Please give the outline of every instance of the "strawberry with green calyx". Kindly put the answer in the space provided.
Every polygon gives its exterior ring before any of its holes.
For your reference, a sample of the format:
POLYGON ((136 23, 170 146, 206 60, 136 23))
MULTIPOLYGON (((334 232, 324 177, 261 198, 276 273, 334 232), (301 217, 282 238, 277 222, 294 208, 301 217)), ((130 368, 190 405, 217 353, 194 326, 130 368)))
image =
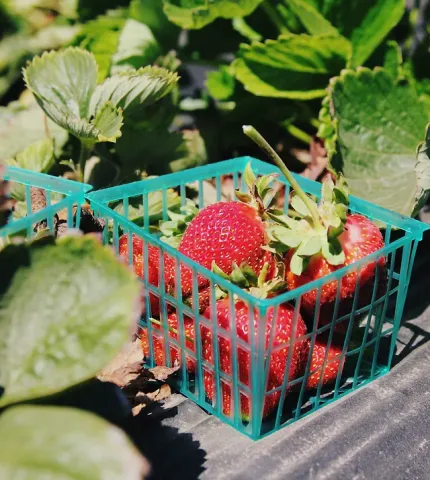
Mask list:
MULTIPOLYGON (((243 126, 244 133, 260 146, 270 157, 280 169, 295 191, 291 206, 303 216, 300 220, 277 214, 269 214, 275 222, 269 233, 275 246, 281 245, 286 253, 285 257, 286 277, 288 288, 292 290, 329 274, 343 267, 352 264, 384 247, 383 237, 377 226, 364 216, 348 213, 348 191, 344 180, 341 176, 335 185, 330 175, 324 179, 322 187, 322 197, 319 204, 312 200, 302 189, 279 157, 262 136, 252 126, 243 126)), ((346 274, 341 280, 339 294, 338 317, 350 313, 353 306, 358 281, 358 298, 354 305, 359 308, 370 303, 377 273, 378 277, 377 297, 383 294, 386 271, 386 259, 382 257, 364 265, 359 271, 346 274)), ((323 286, 319 294, 320 300, 319 322, 324 323, 332 320, 338 287, 338 282, 334 280, 323 286)), ((315 314, 318 291, 315 289, 301 296, 302 313, 310 317, 315 314)), ((345 325, 337 325, 336 331, 345 330, 345 325)))
MULTIPOLYGON (((274 177, 268 176, 257 179, 248 164, 243 179, 250 189, 250 193, 236 192, 239 202, 218 202, 202 209, 191 221, 185 231, 179 243, 178 251, 209 270, 213 261, 227 274, 232 273, 233 263, 239 264, 246 263, 258 274, 266 261, 274 262, 273 255, 265 249, 268 245, 269 240, 266 230, 266 211, 271 208, 274 194, 269 186, 274 177)), ((183 298, 189 297, 192 293, 193 285, 193 276, 192 269, 182 264, 180 268, 181 288, 183 298)), ((170 284, 169 294, 175 295, 176 272, 173 261, 165 270, 170 284)), ((209 279, 202 275, 198 275, 198 289, 201 290, 209 285, 209 279)))

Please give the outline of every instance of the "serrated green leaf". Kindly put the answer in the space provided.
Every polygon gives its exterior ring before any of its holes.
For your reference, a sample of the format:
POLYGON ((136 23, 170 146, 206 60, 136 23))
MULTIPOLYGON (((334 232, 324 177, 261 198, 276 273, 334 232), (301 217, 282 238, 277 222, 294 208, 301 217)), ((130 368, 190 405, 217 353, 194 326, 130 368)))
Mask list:
POLYGON ((58 123, 58 118, 60 114, 78 119, 89 118, 89 111, 90 101, 96 85, 97 77, 97 65, 93 56, 87 51, 74 47, 70 47, 62 51, 56 52, 46 52, 40 57, 35 57, 32 61, 24 70, 24 79, 27 85, 35 95, 39 104, 46 114, 58 123), (53 106, 55 111, 51 113, 53 106))
POLYGON ((153 34, 148 26, 140 22, 133 19, 128 19, 124 25, 120 35, 117 50, 112 56, 111 73, 113 75, 132 69, 138 69, 154 62, 161 53, 160 48, 153 34))
POLYGON ((101 83, 109 74, 113 56, 117 50, 121 32, 126 20, 123 11, 110 12, 80 26, 80 30, 73 41, 73 45, 83 48, 91 52, 94 56, 98 66, 98 72, 97 81, 101 83))
POLYGON ((0 477, 4 479, 38 480, 47 479, 67 480, 103 478, 105 480, 115 480, 120 479, 139 480, 148 470, 148 465, 122 430, 94 414, 73 408, 52 406, 33 406, 27 405, 10 408, 0 417, 0 477))
MULTIPOLYGON (((362 68, 358 71, 346 71, 332 82, 332 97, 341 157, 330 160, 334 167, 342 170, 352 194, 405 215, 411 215, 419 201, 416 196, 421 174, 416 169, 416 147, 420 142, 427 123, 427 115, 414 90, 410 85, 396 83, 390 74, 380 69, 371 70, 362 68), (373 102, 365 101, 371 97, 373 102)), ((428 160, 423 159, 424 166, 428 160)))
POLYGON ((303 239, 303 237, 295 230, 291 230, 282 226, 276 225, 270 228, 271 233, 278 241, 291 248, 295 248, 299 246, 303 239))
POLYGON ((207 89, 210 95, 217 100, 223 101, 224 100, 228 100, 234 93, 236 83, 231 67, 229 66, 221 65, 218 70, 212 71, 208 73, 206 82, 205 83, 207 89))
POLYGON ((160 67, 148 66, 135 71, 128 71, 122 74, 112 76, 99 85, 97 87, 91 99, 91 103, 89 111, 91 116, 95 116, 106 101, 110 101, 114 106, 122 108, 125 116, 130 115, 154 103, 169 93, 176 84, 179 78, 177 74, 168 71, 160 67))
POLYGON ((299 276, 302 274, 304 267, 304 259, 299 255, 298 255, 296 251, 292 256, 290 262, 290 269, 293 274, 299 276))
POLYGON ((403 16, 405 8, 405 4, 404 0, 351 0, 347 2, 343 0, 309 0, 333 26, 337 28, 340 33, 351 41, 353 48, 351 63, 352 66, 359 66, 364 64, 371 54, 403 16))
POLYGON ((285 0, 288 6, 299 19, 310 35, 321 35, 326 34, 335 35, 339 35, 338 30, 311 4, 306 0, 285 0))
POLYGON ((345 67, 350 54, 350 43, 345 39, 339 36, 314 36, 289 34, 280 36, 277 40, 268 40, 264 43, 254 43, 250 46, 242 44, 237 58, 233 63, 234 72, 237 79, 244 85, 245 89, 256 95, 274 97, 307 100, 324 96, 329 79, 345 67))
POLYGON ((170 21, 183 28, 190 29, 199 29, 209 24, 219 17, 224 18, 230 18, 246 16, 253 12, 258 5, 263 1, 261 0, 190 0, 163 0, 164 11, 170 21))
POLYGON ((317 253, 321 250, 322 245, 321 240, 321 236, 317 235, 313 236, 311 236, 311 237, 304 240, 303 241, 300 245, 297 250, 297 255, 304 256, 311 256, 317 253))
POLYGON ((100 142, 115 142, 121 135, 121 128, 123 124, 123 120, 122 109, 114 107, 111 102, 107 101, 98 112, 96 116, 91 123, 96 127, 99 132, 97 139, 100 142))
POLYGON ((417 176, 417 186, 415 194, 415 207, 412 216, 417 215, 422 206, 425 204, 430 192, 430 158, 429 154, 430 150, 430 128, 428 124, 426 129, 425 140, 418 148, 417 159, 417 163, 415 167, 415 171, 417 176))
POLYGON ((129 329, 136 319, 135 303, 139 293, 139 284, 130 271, 117 261, 110 249, 99 244, 97 240, 89 236, 60 238, 55 245, 8 246, 0 252, 0 263, 4 272, 4 265, 10 265, 11 254, 19 249, 20 255, 14 255, 19 262, 9 287, 0 300, 0 385, 6 390, 0 400, 1 405, 53 394, 94 376, 115 356, 127 340, 129 329), (49 302, 39 301, 49 291, 49 302), (85 286, 92 285, 90 295, 85 286))
POLYGON ((402 68, 402 54, 401 49, 397 42, 393 41, 388 41, 386 45, 386 50, 383 63, 383 68, 389 73, 390 73, 395 80, 399 80, 403 77, 402 68))
POLYGON ((48 173, 55 161, 54 150, 54 145, 52 139, 46 139, 37 142, 31 145, 18 154, 15 159, 11 159, 5 162, 10 165, 40 173, 48 173))
MULTIPOLYGON (((291 199, 291 205, 293 209, 297 211, 300 215, 305 216, 310 216, 310 214, 309 210, 306 205, 301 198, 297 195, 293 195, 291 199)), ((315 205, 315 207, 317 207, 316 203, 311 200, 315 205)))

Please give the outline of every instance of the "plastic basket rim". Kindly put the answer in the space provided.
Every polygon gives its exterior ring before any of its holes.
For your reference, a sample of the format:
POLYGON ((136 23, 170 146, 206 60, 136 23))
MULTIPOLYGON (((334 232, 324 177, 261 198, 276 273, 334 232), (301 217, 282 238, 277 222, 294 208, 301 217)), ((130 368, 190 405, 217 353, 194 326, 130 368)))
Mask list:
MULTIPOLYGON (((278 173, 283 180, 288 184, 277 166, 250 156, 242 156, 236 158, 201 166, 179 172, 170 173, 153 179, 141 180, 118 186, 111 187, 86 193, 86 198, 100 205, 111 202, 123 200, 124 194, 124 189, 129 189, 128 197, 147 194, 157 190, 169 188, 173 185, 179 185, 201 180, 211 176, 221 175, 219 171, 224 168, 232 173, 242 171, 248 162, 252 162, 252 167, 260 169, 259 173, 267 174, 272 173, 278 173), (191 171, 194 175, 190 178, 191 171)), ((414 234, 415 239, 421 239, 424 231, 430 229, 430 225, 410 217, 401 214, 350 194, 350 207, 354 210, 358 210, 364 214, 389 223, 410 233, 414 234)), ((313 195, 321 196, 321 183, 308 179, 294 172, 293 175, 300 185, 313 195)))
POLYGON ((5 180, 22 183, 35 187, 49 189, 61 193, 70 195, 75 194, 85 194, 94 188, 92 185, 63 178, 44 173, 35 172, 30 170, 6 165, 4 176, 5 180))
POLYGON ((376 260, 376 258, 387 255, 409 243, 412 239, 406 235, 400 238, 367 256, 349 265, 343 267, 319 279, 315 280, 293 290, 281 294, 271 298, 262 299, 254 296, 208 269, 199 264, 147 231, 127 219, 108 207, 93 201, 93 206, 101 212, 110 217, 120 225, 125 225, 124 234, 135 234, 148 241, 181 262, 185 261, 186 265, 200 273, 219 285, 229 289, 233 294, 237 294, 243 299, 262 309, 276 306, 296 298, 313 289, 319 289, 322 285, 338 280, 343 277, 348 273, 355 270, 370 261, 376 260))

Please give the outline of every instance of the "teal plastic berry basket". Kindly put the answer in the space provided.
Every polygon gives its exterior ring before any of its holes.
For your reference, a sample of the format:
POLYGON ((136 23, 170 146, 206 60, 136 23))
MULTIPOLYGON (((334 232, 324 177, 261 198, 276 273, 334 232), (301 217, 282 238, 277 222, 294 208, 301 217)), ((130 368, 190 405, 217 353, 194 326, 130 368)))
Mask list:
POLYGON ((15 235, 29 239, 36 235, 38 228, 54 231, 60 226, 70 228, 79 228, 80 216, 75 213, 85 201, 85 195, 92 187, 88 185, 49 175, 37 173, 27 170, 14 167, 7 167, 3 178, 9 182, 10 195, 15 201, 14 210, 6 225, 0 229, 0 239, 3 245, 9 243, 15 235), (36 207, 36 205, 41 199, 45 200, 36 207))
MULTIPOLYGON (((169 366, 180 365, 176 375, 179 390, 206 410, 253 439, 259 439, 313 412, 387 373, 391 365, 417 245, 428 226, 354 197, 350 198, 350 211, 367 216, 383 228, 386 247, 351 265, 340 269, 321 279, 269 299, 256 298, 214 273, 202 267, 162 241, 152 227, 150 215, 136 216, 136 211, 147 212, 153 196, 161 199, 161 218, 168 220, 168 204, 176 194, 178 203, 185 205, 187 197, 193 199, 199 208, 220 200, 234 200, 234 188, 245 190, 242 174, 249 160, 255 173, 259 175, 278 173, 277 185, 282 196, 289 198, 289 184, 275 166, 249 157, 235 159, 91 193, 87 196, 96 214, 105 220, 104 242, 112 244, 118 255, 120 242, 140 242, 143 261, 134 266, 144 286, 141 334, 149 367, 162 363, 169 366), (333 384, 325 385, 319 380, 316 388, 308 389, 306 385, 311 375, 315 375, 311 360, 316 340, 321 334, 329 346, 341 338, 338 370, 333 384), (375 262, 374 287, 364 295, 357 283, 354 297, 347 312, 339 306, 340 278, 359 272, 368 262, 375 262), (294 309, 293 326, 289 341, 280 344, 275 341, 276 317, 281 305, 287 303, 294 309), (320 297, 322 289, 330 282, 337 282, 336 300, 328 323, 320 320, 320 297), (297 336, 301 299, 307 292, 316 292, 316 306, 314 316, 305 318, 308 333, 297 336), (216 295, 218 286, 229 294, 229 325, 220 325, 216 320, 216 295), (247 337, 239 336, 232 326, 236 324, 234 302, 242 301, 248 308, 247 337), (210 314, 202 315, 198 306, 198 276, 204 278, 209 285, 210 301, 210 314), (193 295, 183 302, 181 291, 180 264, 193 271, 193 295), (289 374, 296 346, 309 341, 309 351, 299 372, 289 374), (174 291, 165 286, 164 268, 169 256, 174 259, 176 269, 174 291), (148 270, 149 248, 153 259, 154 246, 160 253, 158 279, 148 270), (284 374, 273 379, 271 367, 279 360, 284 374), (342 337, 335 331, 341 322, 344 328, 342 337), (272 321, 270 334, 266 335, 267 321, 272 321), (380 266, 386 260, 386 269, 380 266)), ((296 175, 297 180, 304 190, 315 196, 320 196, 321 184, 296 175)), ((126 256, 129 263, 133 263, 133 253, 130 247, 126 256)), ((332 362, 325 353, 323 369, 332 362)))

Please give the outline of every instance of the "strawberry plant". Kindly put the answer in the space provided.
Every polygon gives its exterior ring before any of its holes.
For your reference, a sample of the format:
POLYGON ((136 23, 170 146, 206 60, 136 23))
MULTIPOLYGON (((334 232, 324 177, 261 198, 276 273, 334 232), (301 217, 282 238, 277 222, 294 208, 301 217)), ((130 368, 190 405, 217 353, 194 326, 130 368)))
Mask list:
POLYGON ((2 445, 0 457, 0 477, 5 478, 34 478, 88 476, 92 478, 139 478, 148 467, 124 432, 96 415, 74 408, 56 405, 58 394, 93 377, 116 355, 126 342, 136 317, 137 282, 126 268, 118 262, 110 251, 91 236, 66 237, 55 240, 47 236, 32 242, 6 246, 0 252, 0 262, 2 273, 0 285, 0 355, 2 367, 0 373, 1 396, 0 435, 2 445), (86 288, 91 284, 91 294, 86 288))

